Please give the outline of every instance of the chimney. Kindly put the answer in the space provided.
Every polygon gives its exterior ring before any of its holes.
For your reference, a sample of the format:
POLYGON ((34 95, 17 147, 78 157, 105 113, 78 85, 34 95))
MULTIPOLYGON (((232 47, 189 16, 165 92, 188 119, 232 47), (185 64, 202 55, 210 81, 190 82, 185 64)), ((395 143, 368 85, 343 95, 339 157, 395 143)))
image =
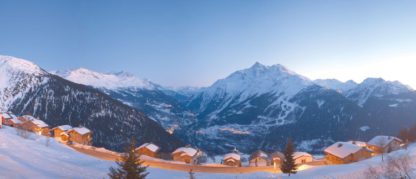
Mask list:
POLYGON ((344 145, 342 143, 338 143, 338 148, 342 147, 344 145))

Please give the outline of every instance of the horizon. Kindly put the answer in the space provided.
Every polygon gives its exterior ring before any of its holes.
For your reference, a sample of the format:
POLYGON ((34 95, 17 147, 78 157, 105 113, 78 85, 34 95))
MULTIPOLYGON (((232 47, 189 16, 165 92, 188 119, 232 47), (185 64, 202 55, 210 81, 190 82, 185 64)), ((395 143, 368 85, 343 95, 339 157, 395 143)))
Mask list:
POLYGON ((45 69, 34 62, 28 59, 25 59, 18 57, 1 54, 0 55, 1 56, 6 56, 28 61, 33 63, 41 68, 45 70, 49 73, 59 75, 59 73, 62 73, 74 71, 79 69, 83 69, 94 72, 104 74, 117 75, 117 73, 125 73, 131 75, 139 79, 146 80, 166 88, 174 89, 189 88, 204 88, 212 86, 213 84, 219 80, 224 79, 228 77, 232 74, 238 71, 245 70, 249 69, 258 64, 259 64, 268 68, 274 66, 278 65, 283 67, 287 69, 287 70, 303 77, 305 77, 309 80, 313 81, 320 80, 336 80, 343 83, 347 83, 347 82, 351 81, 357 84, 359 84, 363 82, 368 79, 377 79, 379 78, 385 80, 385 81, 398 82, 404 85, 409 87, 414 90, 413 86, 410 85, 402 82, 398 80, 389 80, 385 79, 382 77, 367 77, 360 81, 356 81, 352 79, 346 80, 345 81, 334 78, 323 78, 313 79, 309 77, 299 73, 289 68, 283 64, 277 64, 267 65, 257 61, 255 62, 251 65, 247 67, 230 72, 226 76, 218 78, 212 83, 206 86, 167 86, 156 82, 151 79, 141 77, 134 74, 128 71, 123 70, 119 71, 109 71, 107 72, 97 71, 87 68, 83 67, 79 67, 71 69, 61 70, 51 70, 45 69))
POLYGON ((8 26, 0 30, 0 54, 14 56, 32 61, 48 71, 74 69, 82 67, 99 72, 109 72, 126 71, 144 79, 148 79, 160 85, 172 87, 206 87, 238 70, 247 68, 258 61, 265 65, 281 64, 290 69, 311 79, 336 79, 343 82, 350 80, 360 82, 369 77, 381 78, 391 81, 399 81, 416 89, 416 81, 413 77, 416 57, 416 24, 413 18, 416 14, 412 8, 416 5, 415 1, 402 1, 398 3, 387 1, 330 1, 298 1, 294 2, 274 1, 253 2, 249 1, 204 1, 200 2, 186 1, 177 2, 163 1, 125 1, 121 2, 109 1, 80 1, 57 2, 53 1, 31 2, 11 1, 5 0, 1 2, 0 23, 8 26))

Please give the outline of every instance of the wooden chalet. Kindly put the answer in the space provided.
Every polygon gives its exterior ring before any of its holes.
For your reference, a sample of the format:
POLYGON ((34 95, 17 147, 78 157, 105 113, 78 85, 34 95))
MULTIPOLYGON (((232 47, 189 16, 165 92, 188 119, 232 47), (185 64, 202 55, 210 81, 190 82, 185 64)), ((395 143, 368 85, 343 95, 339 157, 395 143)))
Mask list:
POLYGON ((27 120, 22 121, 22 122, 19 126, 21 129, 30 131, 40 135, 49 136, 50 136, 50 130, 48 124, 47 124, 41 120, 37 119, 33 117, 29 118, 27 118, 27 120))
POLYGON ((328 164, 346 164, 366 159, 371 157, 371 151, 364 147, 348 142, 337 142, 335 143, 324 150, 325 156, 325 158, 328 164))
POLYGON ((152 143, 145 143, 135 149, 135 152, 140 155, 144 155, 152 157, 157 157, 157 155, 160 149, 158 146, 152 143))
POLYGON ((271 161, 271 165, 276 166, 274 167, 279 166, 283 163, 283 162, 285 159, 285 157, 283 153, 277 151, 273 153, 270 156, 271 161))
POLYGON ((64 143, 69 142, 69 133, 68 133, 72 128, 72 126, 68 125, 60 125, 62 126, 58 126, 52 129, 53 130, 53 134, 55 138, 59 141, 64 142, 64 143))
POLYGON ((191 147, 181 147, 172 152, 172 157, 174 161, 178 161, 188 163, 188 164, 192 164, 196 163, 196 162, 199 152, 198 150, 191 147))
POLYGON ((241 158, 240 154, 239 154, 235 152, 231 152, 233 153, 229 153, 225 155, 224 154, 223 163, 225 165, 236 167, 241 167, 241 158))
POLYGON ((314 161, 313 160, 313 156, 311 154, 304 152, 295 152, 293 155, 293 159, 295 160, 295 164, 299 165, 304 164, 310 162, 314 161))
POLYGON ((261 167, 262 166, 269 166, 270 164, 270 162, 268 154, 260 150, 258 150, 252 154, 251 155, 249 158, 249 166, 261 167))
POLYGON ((402 140, 396 137, 390 136, 377 136, 373 138, 367 143, 369 149, 373 151, 375 154, 386 153, 384 152, 389 152, 400 149, 401 148, 402 140))
POLYGON ((74 127, 68 131, 69 136, 69 140, 70 142, 74 142, 80 144, 87 145, 91 145, 92 143, 92 132, 88 129, 84 127, 74 127))

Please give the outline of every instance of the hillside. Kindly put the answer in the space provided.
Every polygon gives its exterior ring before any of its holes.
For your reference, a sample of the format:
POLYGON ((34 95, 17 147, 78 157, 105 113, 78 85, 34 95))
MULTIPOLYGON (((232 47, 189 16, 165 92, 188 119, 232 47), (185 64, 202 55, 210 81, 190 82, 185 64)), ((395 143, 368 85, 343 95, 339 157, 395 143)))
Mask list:
MULTIPOLYGON (((15 129, 5 126, 0 131, 0 178, 106 178, 109 167, 114 166, 114 162, 110 161, 106 161, 88 156, 80 153, 50 138, 48 145, 46 145, 47 138, 33 134, 27 139, 23 138, 16 133, 15 129)), ((345 165, 314 167, 301 167, 301 171, 291 177, 281 174, 261 173, 239 174, 196 173, 196 178, 208 179, 214 177, 220 179, 243 178, 274 178, 278 177, 289 178, 358 178, 356 179, 366 178, 363 174, 370 165, 377 167, 382 163, 381 157, 374 157, 374 158, 356 163, 345 165)), ((154 168, 148 168, 149 175, 149 179, 171 178, 174 179, 184 179, 188 178, 188 173, 179 171, 165 170, 154 168)), ((416 145, 412 145, 406 150, 402 150, 391 153, 387 156, 399 156, 404 153, 409 153, 412 160, 416 159, 416 145)), ((416 171, 416 165, 413 164, 412 171, 416 171)))
POLYGON ((96 89, 80 84, 73 83, 58 76, 50 74, 38 66, 26 60, 7 56, 0 56, 0 111, 11 111, 17 115, 21 115, 30 114, 43 120, 52 127, 67 124, 74 126, 84 126, 92 130, 93 134, 93 145, 98 146, 103 146, 110 149, 121 151, 132 137, 136 138, 139 143, 149 142, 153 142, 161 146, 163 151, 171 151, 182 145, 182 142, 167 132, 157 123, 138 110, 130 107, 110 97, 106 94, 96 89))

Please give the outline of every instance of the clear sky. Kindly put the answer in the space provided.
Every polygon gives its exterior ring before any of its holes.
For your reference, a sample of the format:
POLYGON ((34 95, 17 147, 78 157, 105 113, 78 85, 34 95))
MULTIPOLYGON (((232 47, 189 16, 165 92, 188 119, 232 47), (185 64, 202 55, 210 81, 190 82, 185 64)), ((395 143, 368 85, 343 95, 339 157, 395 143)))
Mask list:
POLYGON ((346 0, 342 1, 332 0, 304 0, 271 1, 237 0, 176 1, 170 0, 129 1, 85 0, 42 0, 36 1, 0 0, 0 54, 15 56, 28 59, 48 70, 59 70, 83 67, 103 72, 127 71, 161 84, 171 86, 206 86, 236 70, 249 67, 257 61, 267 65, 281 64, 312 79, 321 78, 336 78, 344 81, 350 79, 360 82, 367 77, 382 77, 389 80, 397 80, 416 88, 416 1, 396 0, 346 0))

